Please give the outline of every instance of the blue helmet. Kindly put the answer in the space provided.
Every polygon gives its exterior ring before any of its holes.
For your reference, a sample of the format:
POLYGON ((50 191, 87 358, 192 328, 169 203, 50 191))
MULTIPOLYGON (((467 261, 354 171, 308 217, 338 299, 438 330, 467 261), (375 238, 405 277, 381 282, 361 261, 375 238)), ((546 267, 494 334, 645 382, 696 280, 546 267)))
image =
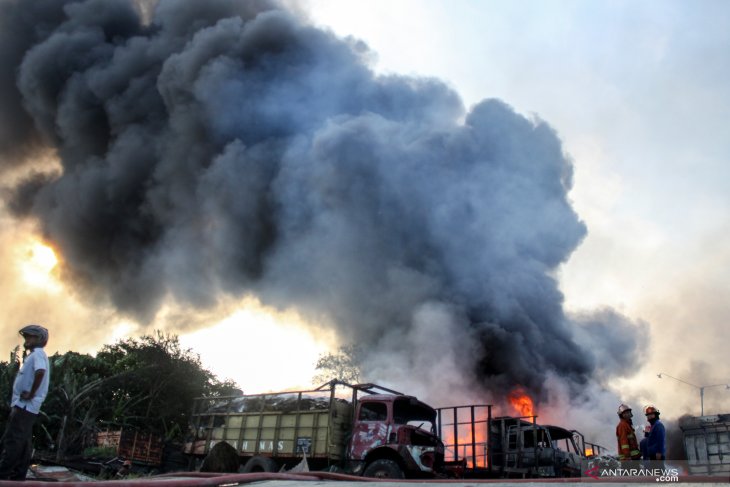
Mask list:
POLYGON ((39 346, 43 347, 47 344, 49 335, 48 330, 44 327, 40 325, 36 324, 29 324, 19 330, 19 334, 25 337, 27 335, 40 337, 39 346))

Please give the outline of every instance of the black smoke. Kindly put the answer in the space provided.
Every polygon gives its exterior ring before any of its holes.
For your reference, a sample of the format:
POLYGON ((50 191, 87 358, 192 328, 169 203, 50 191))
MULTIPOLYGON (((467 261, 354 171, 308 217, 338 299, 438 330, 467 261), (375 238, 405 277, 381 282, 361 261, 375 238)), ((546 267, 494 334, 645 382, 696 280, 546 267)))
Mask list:
POLYGON ((147 22, 131 0, 41 1, 4 0, 0 5, 0 55, 6 67, 0 81, 0 157, 5 168, 31 160, 35 151, 54 148, 62 168, 58 175, 37 175, 14 187, 8 205, 17 215, 36 219, 64 256, 67 279, 90 296, 107 298, 122 312, 142 321, 151 319, 166 299, 202 308, 214 306, 221 296, 255 295, 268 305, 296 308, 310 318, 333 324, 344 341, 356 342, 373 357, 397 356, 403 370, 421 370, 440 361, 468 375, 467 381, 502 391, 520 384, 540 394, 547 372, 579 386, 591 378, 601 355, 574 339, 574 324, 565 316, 555 274, 587 233, 567 199, 572 183, 572 164, 548 123, 519 115, 501 100, 486 100, 466 111, 458 95, 438 79, 375 75, 368 65, 368 48, 359 41, 339 38, 266 1, 159 1, 147 22))

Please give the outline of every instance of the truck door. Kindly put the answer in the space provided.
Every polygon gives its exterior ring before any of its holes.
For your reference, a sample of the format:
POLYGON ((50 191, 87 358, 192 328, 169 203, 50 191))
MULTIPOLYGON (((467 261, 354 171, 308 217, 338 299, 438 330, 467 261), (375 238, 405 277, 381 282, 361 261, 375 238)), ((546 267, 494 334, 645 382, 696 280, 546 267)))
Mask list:
POLYGON ((507 432, 503 447, 504 467, 507 468, 517 468, 521 466, 521 457, 520 453, 523 448, 524 439, 522 430, 515 426, 509 426, 507 432))
POLYGON ((388 406, 385 402, 365 401, 359 403, 356 420, 353 427, 353 435, 350 443, 349 456, 350 460, 363 460, 368 452, 379 446, 387 444, 388 440, 389 421, 388 406))

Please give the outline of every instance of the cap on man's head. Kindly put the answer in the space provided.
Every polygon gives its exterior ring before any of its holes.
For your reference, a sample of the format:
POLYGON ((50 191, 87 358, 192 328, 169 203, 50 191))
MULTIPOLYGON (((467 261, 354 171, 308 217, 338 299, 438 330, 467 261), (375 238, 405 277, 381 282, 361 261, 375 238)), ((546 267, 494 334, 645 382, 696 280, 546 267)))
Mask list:
POLYGON ((39 346, 44 347, 47 343, 49 334, 47 329, 41 325, 35 324, 29 324, 19 330, 19 334, 25 337, 26 335, 31 336, 35 336, 39 337, 39 346))

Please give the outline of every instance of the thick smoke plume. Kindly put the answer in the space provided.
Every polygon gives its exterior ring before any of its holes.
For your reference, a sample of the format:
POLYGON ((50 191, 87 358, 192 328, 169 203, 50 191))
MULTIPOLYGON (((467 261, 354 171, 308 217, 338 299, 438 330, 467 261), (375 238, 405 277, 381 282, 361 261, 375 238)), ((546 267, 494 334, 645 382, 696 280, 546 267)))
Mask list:
MULTIPOLYGON (((596 354, 592 331, 606 332, 599 315, 585 327, 566 318, 555 274, 587 233, 566 197, 572 183, 572 167, 554 130, 541 120, 524 118, 500 100, 486 100, 466 112, 458 95, 437 79, 375 75, 366 62, 370 54, 362 42, 341 39, 268 2, 218 0, 160 1, 145 21, 131 0, 5 1, 0 4, 0 59, 5 67, 0 76, 0 147, 3 166, 17 168, 50 147, 56 150, 62 169, 57 173, 37 173, 14 187, 8 204, 18 217, 34 218, 65 259, 65 278, 94 299, 107 299, 123 313, 148 321, 168 298, 198 308, 212 307, 222 296, 254 295, 270 306, 296 309, 314 321, 335 325, 343 341, 359 343, 366 352, 368 373, 396 383, 438 377, 466 390, 478 385, 500 394, 519 384, 541 398, 548 373, 577 389, 599 372, 600 378, 627 371, 637 356, 626 353, 619 365, 606 350, 596 354)), ((632 323, 614 343, 624 352, 637 349, 632 323)))

